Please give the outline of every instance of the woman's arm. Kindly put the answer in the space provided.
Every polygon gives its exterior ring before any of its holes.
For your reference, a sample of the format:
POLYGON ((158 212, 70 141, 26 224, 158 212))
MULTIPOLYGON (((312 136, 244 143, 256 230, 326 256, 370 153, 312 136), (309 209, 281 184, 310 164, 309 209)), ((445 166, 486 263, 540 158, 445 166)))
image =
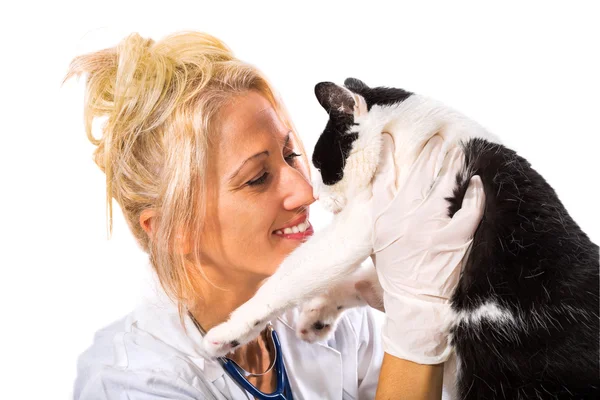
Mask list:
POLYGON ((435 400, 441 400, 443 375, 443 364, 431 365, 419 364, 398 358, 385 352, 380 373, 379 383, 376 394, 376 400, 402 399, 435 400))

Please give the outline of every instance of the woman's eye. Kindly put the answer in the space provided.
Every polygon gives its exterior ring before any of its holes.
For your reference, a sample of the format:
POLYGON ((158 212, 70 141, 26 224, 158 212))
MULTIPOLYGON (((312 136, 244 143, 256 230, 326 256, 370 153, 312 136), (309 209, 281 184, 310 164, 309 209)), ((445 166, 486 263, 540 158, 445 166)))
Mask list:
POLYGON ((290 154, 286 156, 285 157, 286 162, 290 163, 294 163, 295 161, 294 159, 301 156, 301 154, 298 154, 293 152, 293 153, 290 154))
MULTIPOLYGON (((247 182, 246 184, 249 186, 255 186, 263 184, 267 181, 269 174, 268 172, 264 172, 261 176, 253 180, 247 182)), ((301 156, 301 154, 298 154, 294 152, 284 157, 286 162, 291 165, 295 165, 295 160, 296 158, 301 156)))
POLYGON ((264 183, 265 183, 266 180, 268 176, 268 172, 264 172, 260 177, 255 179, 248 182, 247 181, 247 185, 252 186, 260 185, 264 183))

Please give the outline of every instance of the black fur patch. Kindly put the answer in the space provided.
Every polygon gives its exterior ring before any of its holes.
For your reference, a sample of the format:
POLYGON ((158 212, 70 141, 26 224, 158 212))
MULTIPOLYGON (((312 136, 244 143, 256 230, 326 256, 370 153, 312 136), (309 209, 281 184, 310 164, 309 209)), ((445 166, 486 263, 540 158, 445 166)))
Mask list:
POLYGON ((412 95, 412 93, 402 89, 386 87, 380 87, 370 88, 363 82, 355 78, 347 78, 344 83, 344 84, 349 90, 362 96, 365 100, 367 104, 367 109, 370 110, 375 105, 392 105, 403 101, 412 95))
POLYGON ((469 313, 488 301, 510 311, 517 323, 482 320, 480 324, 460 323, 452 328, 453 344, 461 361, 458 389, 460 399, 575 398, 600 398, 599 297, 599 249, 570 217, 552 187, 521 157, 506 147, 480 139, 473 139, 464 144, 468 180, 457 179, 457 187, 450 201, 449 214, 454 215, 461 205, 470 177, 479 174, 484 185, 486 203, 483 219, 475 234, 470 255, 451 301, 454 311, 469 313))
POLYGON ((353 116, 349 114, 336 113, 332 113, 323 132, 316 143, 312 157, 313 165, 320 171, 324 185, 332 185, 340 181, 343 177, 343 169, 346 161, 352 148, 352 144, 359 135, 354 133, 349 134, 347 133, 354 122, 353 116))
MULTIPOLYGON (((346 98, 343 94, 345 90, 337 94, 331 88, 332 83, 324 82, 315 85, 315 93, 320 103, 331 116, 323 132, 320 136, 315 146, 312 158, 313 164, 320 171, 324 185, 332 185, 342 180, 344 175, 344 166, 351 151, 353 142, 358 138, 358 134, 348 132, 354 124, 354 117, 350 113, 338 111, 336 107, 337 103, 344 104, 344 108, 348 108, 346 98), (329 96, 328 92, 333 92, 334 96, 329 96)), ((412 94, 401 89, 377 87, 379 88, 370 88, 358 79, 347 78, 344 85, 350 90, 364 97, 369 111, 373 105, 388 105, 401 102, 412 94)))

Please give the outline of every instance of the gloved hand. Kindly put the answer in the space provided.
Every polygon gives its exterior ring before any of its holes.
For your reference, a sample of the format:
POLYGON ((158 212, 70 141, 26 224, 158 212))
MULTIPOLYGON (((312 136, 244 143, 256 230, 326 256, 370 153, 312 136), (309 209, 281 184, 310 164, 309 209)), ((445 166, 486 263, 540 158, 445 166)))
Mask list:
POLYGON ((374 250, 373 261, 376 267, 379 280, 384 290, 385 324, 383 328, 383 343, 384 351, 396 357, 422 364, 437 364, 446 361, 451 351, 447 338, 447 326, 450 309, 449 299, 457 285, 464 257, 470 246, 475 231, 483 215, 485 195, 480 177, 476 175, 471 179, 460 210, 452 218, 448 217, 448 202, 444 197, 450 197, 456 184, 456 176, 464 167, 464 155, 459 147, 454 147, 444 155, 441 150, 445 147, 442 138, 437 135, 428 141, 413 165, 399 176, 394 163, 394 143, 389 134, 384 134, 384 144, 381 161, 373 185, 373 197, 371 209, 374 223, 374 250))

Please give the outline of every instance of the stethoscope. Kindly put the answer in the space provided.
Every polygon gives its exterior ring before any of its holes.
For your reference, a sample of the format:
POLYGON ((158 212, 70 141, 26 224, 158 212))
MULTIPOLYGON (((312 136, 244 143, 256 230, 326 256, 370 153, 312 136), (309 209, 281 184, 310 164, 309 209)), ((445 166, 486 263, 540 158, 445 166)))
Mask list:
MULTIPOLYGON (((272 341, 275 354, 275 360, 266 371, 260 374, 254 374, 246 371, 234 361, 226 357, 218 357, 217 359, 224 370, 237 385, 259 400, 294 400, 283 360, 280 341, 276 332, 269 322, 267 329, 272 341), (257 388, 248 381, 248 377, 265 375, 274 369, 275 370, 277 382, 276 388, 273 393, 264 393, 257 388)), ((205 336, 205 332, 196 320, 191 313, 187 312, 199 331, 205 336)))

